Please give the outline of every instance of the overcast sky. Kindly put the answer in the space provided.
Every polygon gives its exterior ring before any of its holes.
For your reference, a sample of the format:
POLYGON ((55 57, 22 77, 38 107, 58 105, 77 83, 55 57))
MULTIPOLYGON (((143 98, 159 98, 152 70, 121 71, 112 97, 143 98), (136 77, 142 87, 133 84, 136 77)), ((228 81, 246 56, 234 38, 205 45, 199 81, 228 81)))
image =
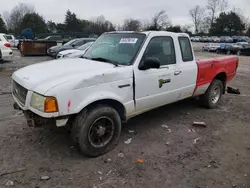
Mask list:
MULTIPOLYGON (((79 18, 86 19, 90 19, 97 16, 102 15, 108 20, 109 20, 116 24, 122 23, 125 18, 148 19, 150 18, 157 12, 164 9, 167 13, 173 24, 185 25, 190 23, 190 19, 188 15, 189 9, 198 4, 201 5, 205 5, 207 0, 21 0, 0 0, 4 2, 4 6, 0 6, 0 14, 6 11, 10 11, 13 7, 19 3, 28 3, 34 5, 37 12, 41 14, 46 20, 52 20, 56 22, 63 22, 66 10, 69 9, 73 12, 75 12, 79 18)), ((231 7, 235 7, 239 8, 243 10, 246 17, 250 17, 250 0, 228 0, 231 7)))

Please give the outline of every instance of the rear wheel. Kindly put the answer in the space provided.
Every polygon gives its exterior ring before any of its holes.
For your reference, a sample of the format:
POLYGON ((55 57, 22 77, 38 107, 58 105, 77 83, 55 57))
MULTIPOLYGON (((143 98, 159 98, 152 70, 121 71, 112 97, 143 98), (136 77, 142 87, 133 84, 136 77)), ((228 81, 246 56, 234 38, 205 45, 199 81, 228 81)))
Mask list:
POLYGON ((220 103, 223 92, 223 86, 224 88, 222 81, 215 79, 210 85, 203 97, 202 98, 204 106, 211 109, 216 108, 219 104, 220 103))
POLYGON ((72 133, 73 138, 77 143, 82 154, 86 155, 90 157, 96 157, 106 153, 112 150, 117 144, 120 136, 121 130, 121 119, 117 111, 109 106, 99 105, 84 113, 84 111, 77 116, 74 123, 73 122, 73 127, 76 127, 72 133))

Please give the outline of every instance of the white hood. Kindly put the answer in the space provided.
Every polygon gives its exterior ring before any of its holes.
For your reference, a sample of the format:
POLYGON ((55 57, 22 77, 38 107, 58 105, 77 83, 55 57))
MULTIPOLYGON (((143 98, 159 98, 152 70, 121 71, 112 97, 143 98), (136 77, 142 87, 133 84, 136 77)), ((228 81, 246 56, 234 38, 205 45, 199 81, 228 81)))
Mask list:
POLYGON ((79 78, 83 79, 86 77, 90 77, 90 75, 100 74, 100 72, 104 72, 110 69, 114 69, 114 65, 106 63, 79 58, 66 59, 62 59, 49 61, 28 66, 20 69, 13 73, 12 78, 21 85, 26 88, 37 92, 43 95, 47 90, 52 88, 60 84, 70 81, 75 78, 79 78))

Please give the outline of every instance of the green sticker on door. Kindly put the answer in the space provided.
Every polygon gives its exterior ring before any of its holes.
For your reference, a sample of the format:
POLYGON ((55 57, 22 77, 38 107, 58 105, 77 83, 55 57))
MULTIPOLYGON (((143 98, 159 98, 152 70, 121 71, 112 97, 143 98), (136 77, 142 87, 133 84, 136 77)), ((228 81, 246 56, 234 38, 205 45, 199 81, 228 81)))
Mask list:
POLYGON ((159 88, 162 88, 163 84, 170 83, 171 81, 171 79, 167 79, 163 80, 165 79, 162 79, 158 80, 159 84, 159 88))

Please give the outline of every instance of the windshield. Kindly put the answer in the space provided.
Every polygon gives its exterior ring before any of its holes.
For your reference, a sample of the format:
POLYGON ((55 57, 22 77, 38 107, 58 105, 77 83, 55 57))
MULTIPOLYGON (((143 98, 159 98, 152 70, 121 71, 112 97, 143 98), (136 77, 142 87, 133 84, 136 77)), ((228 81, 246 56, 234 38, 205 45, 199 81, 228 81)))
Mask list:
POLYGON ((93 42, 89 42, 77 48, 79 50, 84 50, 88 48, 93 42))
POLYGON ((76 41, 76 39, 72 39, 74 40, 71 40, 64 44, 65 45, 70 45, 76 41))
POLYGON ((108 33, 100 36, 87 51, 84 56, 85 58, 92 59, 100 58, 105 59, 116 62, 121 65, 131 65, 144 40, 146 36, 145 34, 133 33, 108 33))

